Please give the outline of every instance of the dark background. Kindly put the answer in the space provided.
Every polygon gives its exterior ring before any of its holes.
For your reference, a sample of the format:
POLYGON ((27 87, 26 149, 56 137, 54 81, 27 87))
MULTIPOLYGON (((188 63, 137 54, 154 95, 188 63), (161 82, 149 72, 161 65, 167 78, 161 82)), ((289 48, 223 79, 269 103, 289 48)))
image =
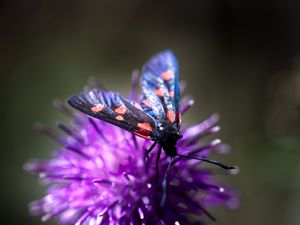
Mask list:
MULTIPOLYGON (((152 55, 159 51, 169 48, 174 50, 179 60, 181 77, 189 83, 188 92, 196 99, 196 105, 184 119, 186 123, 199 122, 215 111, 221 114, 222 140, 232 145, 231 155, 216 157, 224 162, 236 164, 242 170, 237 176, 220 178, 241 190, 240 207, 234 211, 222 207, 213 211, 220 222, 215 224, 246 225, 298 225, 300 220, 300 119, 299 115, 300 97, 300 2, 291 0, 273 1, 250 0, 240 1, 203 0, 195 1, 141 1, 137 0, 119 1, 114 0, 98 1, 14 1, 1 2, 0 23, 1 129, 1 187, 1 224, 42 224, 39 217, 30 217, 26 205, 32 200, 42 197, 45 188, 39 186, 36 178, 23 171, 22 165, 31 158, 47 159, 53 149, 57 147, 53 142, 35 132, 32 128, 34 121, 42 121, 53 127, 56 120, 67 120, 64 116, 52 108, 52 100, 56 98, 65 100, 69 95, 80 91, 85 84, 88 77, 93 75, 101 80, 109 89, 126 94, 130 87, 130 74, 133 69, 138 68, 152 55)), ((56 224, 53 220, 45 224, 56 224)))

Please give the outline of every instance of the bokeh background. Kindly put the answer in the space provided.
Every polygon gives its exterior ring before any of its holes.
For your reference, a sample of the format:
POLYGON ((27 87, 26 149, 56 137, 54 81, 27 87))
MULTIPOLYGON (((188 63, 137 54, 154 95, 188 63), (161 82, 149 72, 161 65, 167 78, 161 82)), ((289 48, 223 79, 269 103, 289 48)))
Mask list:
MULTIPOLYGON (((41 1, 33 0, 19 1, 12 0, 1 3, 0 20, 0 36, 1 122, 1 158, 0 168, 1 178, 1 224, 42 224, 39 217, 28 216, 27 204, 32 200, 42 197, 44 190, 38 183, 36 178, 23 171, 23 164, 31 158, 47 159, 57 144, 34 131, 32 126, 35 121, 41 121, 54 128, 55 121, 67 119, 52 107, 52 99, 65 99, 71 94, 81 91, 90 75, 99 78, 109 89, 126 94, 130 87, 130 77, 132 69, 139 68, 149 57, 157 52, 168 48, 173 49, 179 59, 181 78, 188 82, 188 93, 196 99, 196 105, 183 120, 187 123, 197 122, 204 119, 214 112, 220 112, 222 129, 221 138, 232 146, 232 154, 215 157, 225 162, 238 165, 241 171, 237 176, 219 177, 240 190, 240 207, 235 210, 221 208, 212 210, 218 220, 216 224, 245 225, 298 225, 300 220, 300 45, 300 2, 291 0, 279 1, 244 0, 152 1, 129 0, 125 1, 108 0, 102 1, 41 1)), ((56 224, 54 220, 44 224, 56 224)))

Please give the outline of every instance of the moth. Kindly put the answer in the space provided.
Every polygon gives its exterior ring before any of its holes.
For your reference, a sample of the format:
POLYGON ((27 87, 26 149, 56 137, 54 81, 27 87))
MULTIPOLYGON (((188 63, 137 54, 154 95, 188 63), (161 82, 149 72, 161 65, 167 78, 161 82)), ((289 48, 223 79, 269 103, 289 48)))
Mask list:
POLYGON ((118 93, 97 89, 93 89, 74 96, 68 99, 68 103, 73 107, 91 116, 115 125, 136 135, 146 139, 150 139, 155 142, 148 151, 148 153, 153 149, 156 144, 159 144, 168 156, 173 157, 177 155, 176 143, 180 137, 180 130, 181 120, 179 110, 179 101, 180 97, 179 86, 179 77, 177 61, 172 51, 168 50, 159 53, 151 58, 143 67, 141 72, 140 85, 142 93, 141 100, 142 101, 138 102, 125 98, 118 93))
POLYGON ((161 202, 161 207, 166 199, 166 185, 167 175, 175 156, 201 160, 219 166, 225 169, 233 169, 235 167, 227 166, 217 161, 204 158, 200 158, 187 155, 182 155, 177 153, 176 143, 181 137, 180 131, 181 121, 181 116, 179 110, 180 91, 179 88, 179 71, 176 57, 171 50, 166 50, 155 55, 143 66, 140 79, 141 97, 139 102, 123 97, 119 93, 107 91, 99 89, 92 89, 73 96, 68 99, 68 103, 76 109, 84 113, 117 126, 138 136, 146 139, 150 139, 154 142, 146 152, 147 156, 158 143, 160 146, 156 161, 156 176, 158 176, 158 167, 161 151, 164 150, 165 154, 171 158, 170 162, 165 174, 162 182, 163 188, 163 194, 161 202))
POLYGON ((73 96, 68 99, 68 103, 73 107, 84 113, 96 118, 115 125, 140 137, 147 139, 151 139, 153 142, 152 146, 147 150, 147 156, 158 143, 160 146, 156 163, 157 169, 162 148, 165 154, 171 158, 169 166, 167 170, 168 171, 175 156, 184 157, 203 161, 217 165, 225 169, 233 169, 235 167, 227 166, 217 161, 185 155, 177 154, 176 142, 181 138, 180 130, 181 122, 181 116, 179 110, 180 91, 179 88, 179 71, 176 57, 171 50, 166 50, 155 55, 143 66, 140 79, 141 95, 140 102, 128 99, 115 92, 106 91, 99 89, 92 89, 82 93, 73 96))

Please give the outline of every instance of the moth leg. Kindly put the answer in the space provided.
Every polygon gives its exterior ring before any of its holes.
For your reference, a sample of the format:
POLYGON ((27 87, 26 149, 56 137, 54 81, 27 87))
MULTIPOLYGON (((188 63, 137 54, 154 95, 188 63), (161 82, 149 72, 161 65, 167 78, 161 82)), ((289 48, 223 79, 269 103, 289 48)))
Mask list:
POLYGON ((163 207, 167 198, 167 178, 169 170, 172 164, 174 158, 172 156, 171 158, 166 171, 164 175, 164 177, 162 183, 162 192, 163 192, 160 204, 160 207, 163 207))
POLYGON ((156 145, 157 143, 158 142, 154 142, 148 150, 146 148, 146 150, 145 154, 146 152, 145 156, 148 161, 149 158, 150 151, 151 153, 152 151, 156 145))
POLYGON ((148 175, 149 165, 149 164, 151 160, 149 156, 149 154, 152 150, 153 152, 154 147, 156 146, 157 142, 154 142, 147 151, 147 149, 145 149, 144 154, 144 162, 146 166, 145 167, 146 170, 145 171, 148 175))
POLYGON ((158 180, 159 176, 159 167, 158 169, 159 165, 159 161, 162 149, 162 147, 160 147, 158 151, 157 157, 156 160, 156 180, 158 180))

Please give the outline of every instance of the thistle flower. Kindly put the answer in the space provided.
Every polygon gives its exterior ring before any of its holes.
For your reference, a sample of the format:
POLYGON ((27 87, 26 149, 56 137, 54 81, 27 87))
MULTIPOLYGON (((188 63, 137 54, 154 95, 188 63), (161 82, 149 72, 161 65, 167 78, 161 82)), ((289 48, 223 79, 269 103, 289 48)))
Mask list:
MULTIPOLYGON (((159 151, 157 146, 147 158, 144 151, 152 145, 151 141, 140 138, 115 126, 80 113, 69 110, 62 102, 56 101, 55 106, 71 118, 71 126, 60 123, 56 124, 65 134, 61 137, 40 124, 36 125, 39 130, 56 140, 62 146, 54 152, 51 159, 47 161, 31 161, 24 166, 26 170, 39 176, 48 189, 46 196, 30 204, 30 212, 35 215, 42 215, 42 221, 46 221, 53 217, 57 217, 60 224, 91 225, 159 225, 205 224, 208 219, 215 219, 207 210, 208 206, 224 204, 231 208, 237 207, 237 199, 233 190, 223 185, 215 179, 215 170, 209 168, 205 162, 184 158, 176 158, 173 163, 168 173, 167 186, 167 198, 162 208, 160 204, 163 194, 162 185, 164 175, 169 163, 169 158, 162 151, 158 171, 156 171, 155 160, 159 151)), ((181 129, 182 137, 177 144, 178 153, 187 155, 208 158, 213 151, 224 153, 229 148, 217 138, 205 144, 202 141, 204 137, 218 132, 218 115, 213 115, 206 120, 191 127, 181 129)), ((180 110, 183 115, 193 104, 193 100, 186 97, 181 100, 180 110)), ((135 96, 136 77, 134 78, 131 97, 135 96)))

